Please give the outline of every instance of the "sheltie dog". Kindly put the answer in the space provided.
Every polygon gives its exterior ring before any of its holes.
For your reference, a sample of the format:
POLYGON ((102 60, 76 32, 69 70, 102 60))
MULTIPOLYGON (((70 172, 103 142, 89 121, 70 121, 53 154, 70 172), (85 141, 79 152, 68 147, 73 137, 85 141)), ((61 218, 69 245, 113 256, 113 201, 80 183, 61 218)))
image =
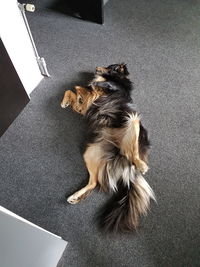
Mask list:
POLYGON ((90 137, 83 157, 89 173, 89 182, 85 187, 71 195, 67 200, 70 204, 75 204, 86 198, 93 189, 99 184, 101 189, 107 192, 112 192, 112 198, 99 215, 100 226, 107 231, 122 231, 133 230, 137 228, 140 216, 147 213, 151 199, 155 200, 154 192, 146 181, 143 176, 148 170, 148 153, 150 146, 146 129, 141 124, 140 117, 133 107, 133 102, 131 96, 132 88, 132 84, 128 77, 129 73, 126 64, 114 64, 107 67, 96 67, 95 76, 88 86, 84 87, 80 86, 75 86, 76 93, 67 90, 61 103, 62 108, 69 106, 75 111, 85 116, 87 120, 90 137))

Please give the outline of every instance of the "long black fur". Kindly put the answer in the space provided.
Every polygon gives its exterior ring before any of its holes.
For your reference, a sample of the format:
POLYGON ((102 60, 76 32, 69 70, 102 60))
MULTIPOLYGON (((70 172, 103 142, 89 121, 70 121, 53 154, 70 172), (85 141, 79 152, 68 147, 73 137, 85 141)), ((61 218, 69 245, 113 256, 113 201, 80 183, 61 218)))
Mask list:
POLYGON ((131 230, 126 224, 125 219, 127 216, 129 211, 128 202, 129 195, 129 191, 128 187, 124 185, 122 181, 119 181, 117 187, 118 185, 118 190, 115 194, 114 192, 113 195, 109 200, 101 209, 98 213, 96 218, 98 223, 98 225, 103 231, 108 232, 122 232, 127 230, 131 230))

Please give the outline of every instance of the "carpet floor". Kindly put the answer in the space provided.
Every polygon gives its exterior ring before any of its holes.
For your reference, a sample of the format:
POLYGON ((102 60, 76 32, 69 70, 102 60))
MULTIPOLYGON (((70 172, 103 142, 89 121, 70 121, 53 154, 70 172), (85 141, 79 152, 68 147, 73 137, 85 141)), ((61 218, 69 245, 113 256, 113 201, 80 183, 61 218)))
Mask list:
POLYGON ((189 1, 181 0, 138 0, 116 0, 108 2, 105 8, 105 24, 100 25, 78 19, 50 10, 40 10, 28 16, 30 24, 40 55, 46 59, 51 77, 44 79, 31 95, 31 101, 0 139, 0 204, 36 224, 63 237, 69 244, 60 263, 61 267, 107 267, 200 266, 200 234, 199 230, 200 218, 200 187, 199 183, 200 167, 200 21, 200 2, 193 0, 189 1), (96 212, 107 200, 107 195, 96 190, 84 201, 77 205, 67 204, 65 197, 86 184, 88 175, 82 157, 86 125, 83 118, 69 109, 61 109, 60 104, 64 91, 78 84, 83 85, 91 78, 91 74, 96 66, 104 66, 117 62, 127 62, 130 72, 130 78, 134 81, 135 87, 133 99, 138 111, 142 114, 142 121, 149 131, 152 147, 150 158, 150 169, 146 176, 157 197, 157 204, 152 203, 148 217, 142 218, 140 227, 137 233, 113 236, 105 236, 98 230, 94 219, 96 212))

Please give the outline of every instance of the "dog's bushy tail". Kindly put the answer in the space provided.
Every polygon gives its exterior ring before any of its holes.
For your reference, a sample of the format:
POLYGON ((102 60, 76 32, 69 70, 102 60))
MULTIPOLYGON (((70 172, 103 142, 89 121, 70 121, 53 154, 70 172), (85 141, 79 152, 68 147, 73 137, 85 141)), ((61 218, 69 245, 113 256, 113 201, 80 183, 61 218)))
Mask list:
MULTIPOLYGON (((132 181, 132 177, 129 177, 130 184, 124 183, 124 179, 119 179, 117 183, 117 190, 115 190, 113 196, 98 215, 99 225, 101 228, 107 232, 121 232, 133 230, 137 229, 138 224, 140 216, 146 214, 149 209, 151 199, 155 200, 155 196, 153 191, 147 182, 141 174, 136 171, 134 181, 132 181)), ((126 174, 131 174, 131 172, 127 172, 126 174)))
POLYGON ((141 170, 135 167, 134 162, 135 147, 136 147, 138 141, 138 137, 141 125, 139 116, 133 113, 128 117, 124 131, 123 137, 120 144, 120 147, 115 144, 108 135, 104 139, 108 142, 103 146, 104 156, 102 159, 102 164, 99 170, 98 177, 99 184, 104 191, 113 191, 113 196, 111 199, 99 214, 98 218, 101 228, 107 231, 112 231, 116 232, 129 230, 133 230, 137 228, 140 216, 146 214, 149 209, 151 199, 155 200, 155 196, 153 191, 142 175, 141 170))

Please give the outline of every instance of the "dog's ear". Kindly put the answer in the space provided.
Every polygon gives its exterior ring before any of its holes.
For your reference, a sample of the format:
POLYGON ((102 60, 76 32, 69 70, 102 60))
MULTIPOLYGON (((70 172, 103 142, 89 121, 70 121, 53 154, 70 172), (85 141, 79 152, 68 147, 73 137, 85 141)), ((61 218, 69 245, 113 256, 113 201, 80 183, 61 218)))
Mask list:
POLYGON ((99 87, 106 93, 113 91, 117 91, 118 89, 118 87, 117 87, 115 82, 109 81, 103 81, 101 82, 97 82, 93 84, 98 87, 99 87))

